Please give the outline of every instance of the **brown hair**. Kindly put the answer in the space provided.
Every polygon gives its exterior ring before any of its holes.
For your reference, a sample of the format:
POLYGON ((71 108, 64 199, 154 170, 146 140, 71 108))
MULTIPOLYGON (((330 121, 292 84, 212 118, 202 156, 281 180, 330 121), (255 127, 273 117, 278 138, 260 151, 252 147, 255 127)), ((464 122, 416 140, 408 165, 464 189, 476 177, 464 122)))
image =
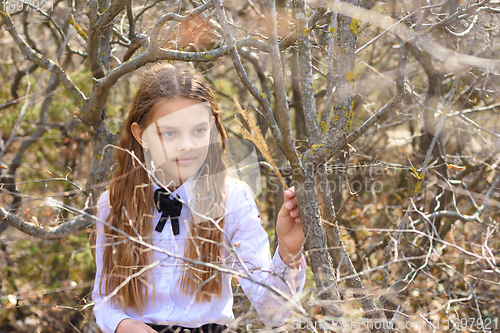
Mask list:
MULTIPOLYGON (((148 300, 147 276, 150 270, 146 267, 152 263, 153 252, 146 245, 140 244, 124 234, 150 242, 153 228, 152 217, 154 206, 152 189, 147 171, 133 159, 132 152, 144 165, 145 161, 143 149, 131 132, 131 126, 135 121, 143 129, 147 127, 153 106, 162 100, 180 97, 185 97, 210 104, 217 131, 211 130, 211 142, 205 163, 195 176, 196 189, 192 207, 194 223, 185 247, 185 257, 205 263, 217 263, 221 261, 222 245, 222 232, 210 221, 202 221, 194 211, 203 214, 213 207, 218 208, 215 220, 220 219, 219 227, 223 228, 223 209, 225 198, 225 185, 227 164, 225 154, 226 133, 221 123, 220 112, 213 93, 204 77, 193 69, 165 64, 158 64, 148 70, 133 100, 125 122, 117 153, 117 166, 109 185, 110 197, 110 213, 106 221, 114 228, 106 226, 107 244, 103 257, 103 270, 100 283, 105 283, 105 292, 109 295, 113 290, 118 289, 113 300, 119 303, 122 308, 130 308, 140 312, 148 300)), ((181 289, 187 294, 194 294, 197 301, 209 301, 211 297, 220 295, 222 290, 221 274, 213 267, 201 264, 190 264, 187 260, 180 284, 181 289)))

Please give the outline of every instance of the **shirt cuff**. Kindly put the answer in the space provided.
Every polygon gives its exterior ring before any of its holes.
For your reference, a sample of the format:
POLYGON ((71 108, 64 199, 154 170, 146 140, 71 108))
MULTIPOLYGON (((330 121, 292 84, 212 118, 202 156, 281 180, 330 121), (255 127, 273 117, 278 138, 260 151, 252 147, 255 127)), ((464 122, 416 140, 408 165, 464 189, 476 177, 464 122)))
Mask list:
POLYGON ((299 264, 297 269, 292 269, 282 261, 281 257, 279 254, 279 245, 278 245, 275 252, 271 265, 273 272, 279 275, 292 275, 295 280, 298 281, 302 280, 305 276, 306 267, 306 263, 304 255, 301 252, 299 264))

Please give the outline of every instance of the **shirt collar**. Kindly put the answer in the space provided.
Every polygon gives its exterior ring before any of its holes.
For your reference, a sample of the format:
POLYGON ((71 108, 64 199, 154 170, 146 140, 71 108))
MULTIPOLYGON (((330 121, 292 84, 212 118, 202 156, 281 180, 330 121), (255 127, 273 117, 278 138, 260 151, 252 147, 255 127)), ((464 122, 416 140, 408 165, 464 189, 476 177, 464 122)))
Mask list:
MULTIPOLYGON (((179 186, 176 190, 172 191, 171 195, 178 196, 179 196, 184 204, 188 203, 191 196, 193 184, 193 177, 188 178, 180 187, 179 186)), ((158 189, 161 187, 155 182, 153 182, 153 193, 158 189)))

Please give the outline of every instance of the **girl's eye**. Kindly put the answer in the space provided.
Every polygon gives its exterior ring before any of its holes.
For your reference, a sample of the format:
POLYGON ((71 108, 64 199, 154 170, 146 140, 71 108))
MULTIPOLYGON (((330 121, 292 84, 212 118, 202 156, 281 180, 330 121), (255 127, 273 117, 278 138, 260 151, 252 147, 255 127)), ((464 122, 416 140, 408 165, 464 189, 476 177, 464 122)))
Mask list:
POLYGON ((207 131, 206 130, 205 128, 198 128, 200 129, 196 129, 195 132, 197 134, 202 134, 207 131))
POLYGON ((166 137, 170 137, 176 134, 175 133, 174 131, 166 131, 162 133, 162 136, 166 137))

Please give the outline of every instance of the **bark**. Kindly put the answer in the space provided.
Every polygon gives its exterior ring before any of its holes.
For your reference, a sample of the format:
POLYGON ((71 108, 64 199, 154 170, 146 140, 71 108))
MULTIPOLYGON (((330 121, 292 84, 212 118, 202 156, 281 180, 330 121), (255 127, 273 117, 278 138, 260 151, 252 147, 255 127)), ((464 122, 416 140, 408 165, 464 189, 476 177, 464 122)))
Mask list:
MULTIPOLYGON (((316 194, 315 164, 305 162, 300 174, 296 173, 293 178, 297 183, 296 192, 304 232, 306 236, 305 249, 309 254, 309 258, 314 277, 318 298, 324 301, 330 301, 323 308, 324 314, 331 317, 338 318, 343 317, 343 312, 341 304, 341 299, 338 290, 337 280, 330 255, 327 249, 327 241, 325 232, 319 211, 319 205, 318 198, 316 194)), ((293 171, 297 167, 292 165, 293 171)))
POLYGON ((290 77, 292 89, 292 96, 295 119, 295 136, 297 140, 301 140, 299 144, 303 144, 302 141, 306 141, 307 135, 307 130, 305 124, 305 119, 301 95, 300 90, 300 79, 298 69, 299 68, 298 61, 298 56, 296 51, 292 49, 290 60, 290 69, 291 77, 290 77))
POLYGON ((311 56, 311 47, 308 36, 310 28, 307 24, 305 2, 301 0, 295 0, 293 3, 296 25, 296 34, 299 36, 297 42, 299 61, 300 82, 302 102, 305 118, 305 122, 307 130, 310 145, 319 144, 321 133, 316 119, 317 115, 313 86, 313 78, 311 56))
MULTIPOLYGON (((331 123, 326 125, 328 129, 331 125, 337 131, 349 132, 352 123, 354 103, 354 97, 355 75, 354 71, 355 47, 357 36, 359 29, 359 20, 354 17, 350 17, 342 15, 338 15, 337 49, 336 66, 336 90, 334 96, 334 102, 333 119, 331 123)), ((352 0, 347 2, 353 5, 358 5, 360 1, 352 0)))

